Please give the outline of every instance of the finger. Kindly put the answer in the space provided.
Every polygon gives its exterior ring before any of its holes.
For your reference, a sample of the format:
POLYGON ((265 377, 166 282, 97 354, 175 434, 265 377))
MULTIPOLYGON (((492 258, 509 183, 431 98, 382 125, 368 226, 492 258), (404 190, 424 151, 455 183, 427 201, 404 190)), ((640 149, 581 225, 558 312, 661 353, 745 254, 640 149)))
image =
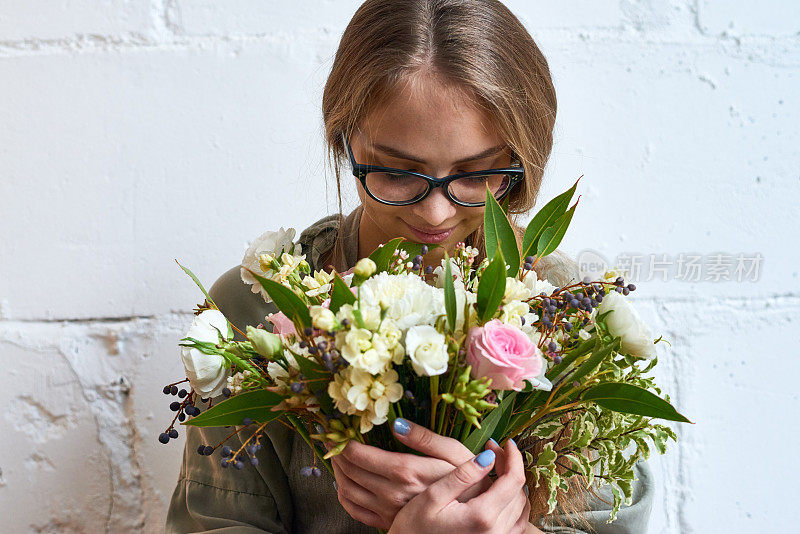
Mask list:
POLYGON ((506 460, 503 471, 498 472, 498 477, 490 488, 481 495, 469 502, 474 503, 482 509, 492 510, 494 514, 498 514, 507 505, 508 501, 520 492, 525 482, 524 462, 514 440, 508 439, 504 448, 506 460))
POLYGON ((406 453, 391 452, 351 440, 340 455, 351 463, 360 467, 365 470, 385 478, 391 483, 399 483, 405 486, 415 487, 419 482, 425 485, 414 493, 422 492, 428 485, 439 479, 455 467, 443 460, 406 453))
POLYGON ((502 521, 506 526, 505 531, 511 530, 514 525, 517 524, 522 514, 528 499, 521 489, 517 494, 511 499, 499 515, 498 519, 502 521))
POLYGON ((486 477, 494 464, 495 454, 492 450, 485 450, 473 458, 463 463, 434 483, 424 492, 418 496, 427 499, 435 511, 439 511, 469 488, 478 483, 486 477))
POLYGON ((529 498, 526 493, 526 500, 525 505, 522 512, 516 522, 512 527, 511 532, 515 534, 523 534, 528 531, 528 527, 530 523, 530 515, 531 507, 529 498))
POLYGON ((494 471, 498 474, 505 471, 506 467, 506 453, 504 449, 491 437, 485 444, 485 448, 493 450, 495 452, 496 456, 494 471))
POLYGON ((337 483, 337 495, 346 499, 350 502, 357 505, 365 510, 368 510, 378 515, 377 511, 371 509, 371 504, 377 503, 376 496, 350 479, 336 463, 333 463, 334 472, 337 483))
POLYGON ((342 452, 341 455, 352 463, 380 476, 386 472, 387 466, 396 465, 400 459, 398 457, 401 453, 392 452, 368 445, 363 444, 353 440, 349 442, 342 452))
POLYGON ((462 464, 474 456, 470 450, 457 440, 440 435, 422 426, 409 421, 403 418, 395 418, 393 425, 393 430, 397 439, 406 445, 428 456, 440 459, 448 462, 455 466, 462 464))
POLYGON ((376 494, 385 494, 392 490, 394 485, 391 481, 383 476, 370 472, 351 462, 341 454, 332 458, 333 462, 352 480, 359 485, 376 494))
POLYGON ((339 500, 343 507, 353 519, 360 522, 377 528, 388 529, 390 525, 386 525, 380 516, 369 510, 362 507, 339 494, 339 500))

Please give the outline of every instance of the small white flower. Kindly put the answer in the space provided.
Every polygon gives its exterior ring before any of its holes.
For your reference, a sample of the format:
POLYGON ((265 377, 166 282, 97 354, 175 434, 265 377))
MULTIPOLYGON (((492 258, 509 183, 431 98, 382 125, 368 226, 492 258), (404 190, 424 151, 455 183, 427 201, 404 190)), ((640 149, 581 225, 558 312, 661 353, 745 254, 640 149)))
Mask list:
POLYGON ((270 259, 280 256, 284 252, 289 252, 295 254, 300 254, 301 246, 293 243, 295 231, 292 227, 286 230, 282 227, 277 231, 267 231, 257 238, 248 246, 241 263, 240 276, 244 283, 250 284, 252 293, 260 293, 266 302, 270 302, 270 297, 248 270, 270 274, 269 272, 263 271, 261 258, 262 254, 268 255, 270 259))
POLYGON ((305 292, 306 295, 310 297, 315 297, 330 291, 331 285, 332 275, 324 271, 315 271, 313 276, 307 276, 301 281, 304 287, 309 288, 305 292))
MULTIPOLYGON (((445 283, 444 276, 446 266, 445 259, 441 259, 441 265, 436 267, 433 271, 434 277, 433 281, 436 288, 443 288, 445 283)), ((451 257, 450 262, 451 275, 455 277, 456 281, 460 281, 462 273, 457 261, 451 257)))
POLYGON ((393 352, 389 351, 385 343, 381 342, 380 336, 366 329, 355 327, 348 330, 337 333, 335 340, 335 344, 341 355, 351 366, 373 374, 381 373, 388 367, 393 357, 393 352))
POLYGON ((586 340, 590 338, 591 334, 587 331, 584 329, 580 329, 578 333, 578 335, 582 340, 586 340))
POLYGON ((622 350, 632 355, 652 360, 656 355, 656 350, 652 333, 650 329, 641 319, 633 305, 624 297, 615 291, 609 291, 597 309, 599 316, 611 310, 609 315, 605 316, 605 322, 613 336, 621 338, 622 350))
MULTIPOLYGON (((187 376, 194 391, 204 398, 212 397, 220 394, 225 385, 230 374, 230 369, 223 357, 216 354, 206 354, 195 348, 182 346, 180 352, 181 357, 187 376)), ((219 334, 222 334, 223 339, 228 340, 228 324, 223 314, 219 310, 211 309, 203 312, 196 316, 185 337, 190 337, 202 342, 219 343, 219 334)))
POLYGON ((431 376, 443 374, 447 369, 449 359, 445 336, 438 332, 434 327, 427 325, 420 325, 409 328, 406 334, 405 346, 414 370, 420 376, 431 376))
POLYGON ((338 410, 349 415, 358 415, 360 419, 360 432, 365 433, 372 429, 373 425, 378 425, 387 421, 390 403, 399 401, 403 393, 403 387, 398 381, 399 375, 392 368, 376 377, 363 370, 350 366, 333 376, 334 380, 328 384, 328 393, 338 410))

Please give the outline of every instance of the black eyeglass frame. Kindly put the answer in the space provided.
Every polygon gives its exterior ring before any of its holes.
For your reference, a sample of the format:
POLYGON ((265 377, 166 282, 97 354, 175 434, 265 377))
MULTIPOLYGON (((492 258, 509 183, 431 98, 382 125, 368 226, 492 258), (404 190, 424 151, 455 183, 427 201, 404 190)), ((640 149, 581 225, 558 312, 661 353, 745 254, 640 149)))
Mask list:
POLYGON ((369 196, 378 202, 389 205, 398 206, 410 205, 422 201, 437 187, 441 187, 446 197, 455 204, 467 207, 480 207, 485 205, 485 201, 474 203, 460 201, 452 196, 447 186, 452 182, 460 178, 490 174, 501 174, 508 175, 511 182, 503 194, 495 198, 499 201, 506 197, 514 187, 524 179, 525 173, 524 168, 519 164, 512 167, 460 173, 440 178, 413 171, 356 163, 348 137, 343 132, 342 136, 352 168, 353 175, 358 179, 369 196), (369 189, 366 183, 367 174, 371 172, 387 172, 411 175, 427 181, 427 189, 415 198, 408 201, 389 201, 376 197, 369 189))

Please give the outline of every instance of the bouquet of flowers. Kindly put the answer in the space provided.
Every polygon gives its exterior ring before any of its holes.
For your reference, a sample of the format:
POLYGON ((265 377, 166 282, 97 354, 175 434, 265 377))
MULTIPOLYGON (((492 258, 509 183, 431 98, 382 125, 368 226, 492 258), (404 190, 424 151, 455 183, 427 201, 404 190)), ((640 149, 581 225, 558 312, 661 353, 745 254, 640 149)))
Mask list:
MULTIPOLYGON (((165 443, 178 436, 174 422, 197 426, 229 426, 253 431, 237 451, 223 445, 199 447, 198 454, 209 455, 219 449, 222 465, 242 469, 248 460, 254 464, 266 424, 279 419, 295 428, 313 450, 319 463, 332 472, 329 460, 353 440, 391 450, 402 450, 386 424, 401 416, 460 441, 476 454, 490 437, 500 442, 513 437, 520 445, 531 482, 546 492, 551 513, 573 476, 588 486, 609 483, 614 498, 611 522, 622 504, 630 502, 636 460, 647 458, 653 445, 660 454, 675 432, 654 419, 686 422, 647 374, 656 364, 654 337, 625 297, 636 288, 613 270, 599 280, 586 279, 560 288, 536 276, 535 263, 555 250, 566 231, 578 202, 569 206, 577 185, 553 199, 534 216, 524 233, 521 250, 504 208, 487 192, 484 223, 486 258, 477 262, 478 251, 461 243, 434 268, 424 263, 430 247, 398 238, 381 246, 347 273, 311 271, 294 239, 294 230, 265 233, 251 245, 242 263, 242 279, 280 310, 266 318, 274 325, 271 333, 262 325, 247 325, 244 332, 228 322, 191 271, 183 267, 207 296, 180 347, 191 391, 170 383, 163 392, 180 396, 171 406, 176 418, 159 439, 165 443), (196 403, 221 396, 222 400, 201 413, 196 403), (233 328, 240 332, 246 341, 233 341, 233 328)), ((320 474, 316 465, 307 471, 320 474)))

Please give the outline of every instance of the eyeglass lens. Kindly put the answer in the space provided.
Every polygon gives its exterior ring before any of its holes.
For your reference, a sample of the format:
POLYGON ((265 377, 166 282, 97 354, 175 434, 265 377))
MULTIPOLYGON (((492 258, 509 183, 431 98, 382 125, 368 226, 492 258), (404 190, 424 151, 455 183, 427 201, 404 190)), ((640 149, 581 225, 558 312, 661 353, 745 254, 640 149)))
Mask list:
MULTIPOLYGON (((366 174, 366 186, 370 193, 380 199, 390 202, 407 202, 416 200, 423 196, 428 188, 428 183, 423 179, 413 175, 402 173, 378 172, 371 172, 366 174)), ((497 199, 507 191, 511 183, 510 175, 490 173, 485 175, 470 176, 457 179, 448 184, 448 192, 453 198, 461 202, 470 203, 481 203, 485 201, 486 189, 487 185, 497 199)))

